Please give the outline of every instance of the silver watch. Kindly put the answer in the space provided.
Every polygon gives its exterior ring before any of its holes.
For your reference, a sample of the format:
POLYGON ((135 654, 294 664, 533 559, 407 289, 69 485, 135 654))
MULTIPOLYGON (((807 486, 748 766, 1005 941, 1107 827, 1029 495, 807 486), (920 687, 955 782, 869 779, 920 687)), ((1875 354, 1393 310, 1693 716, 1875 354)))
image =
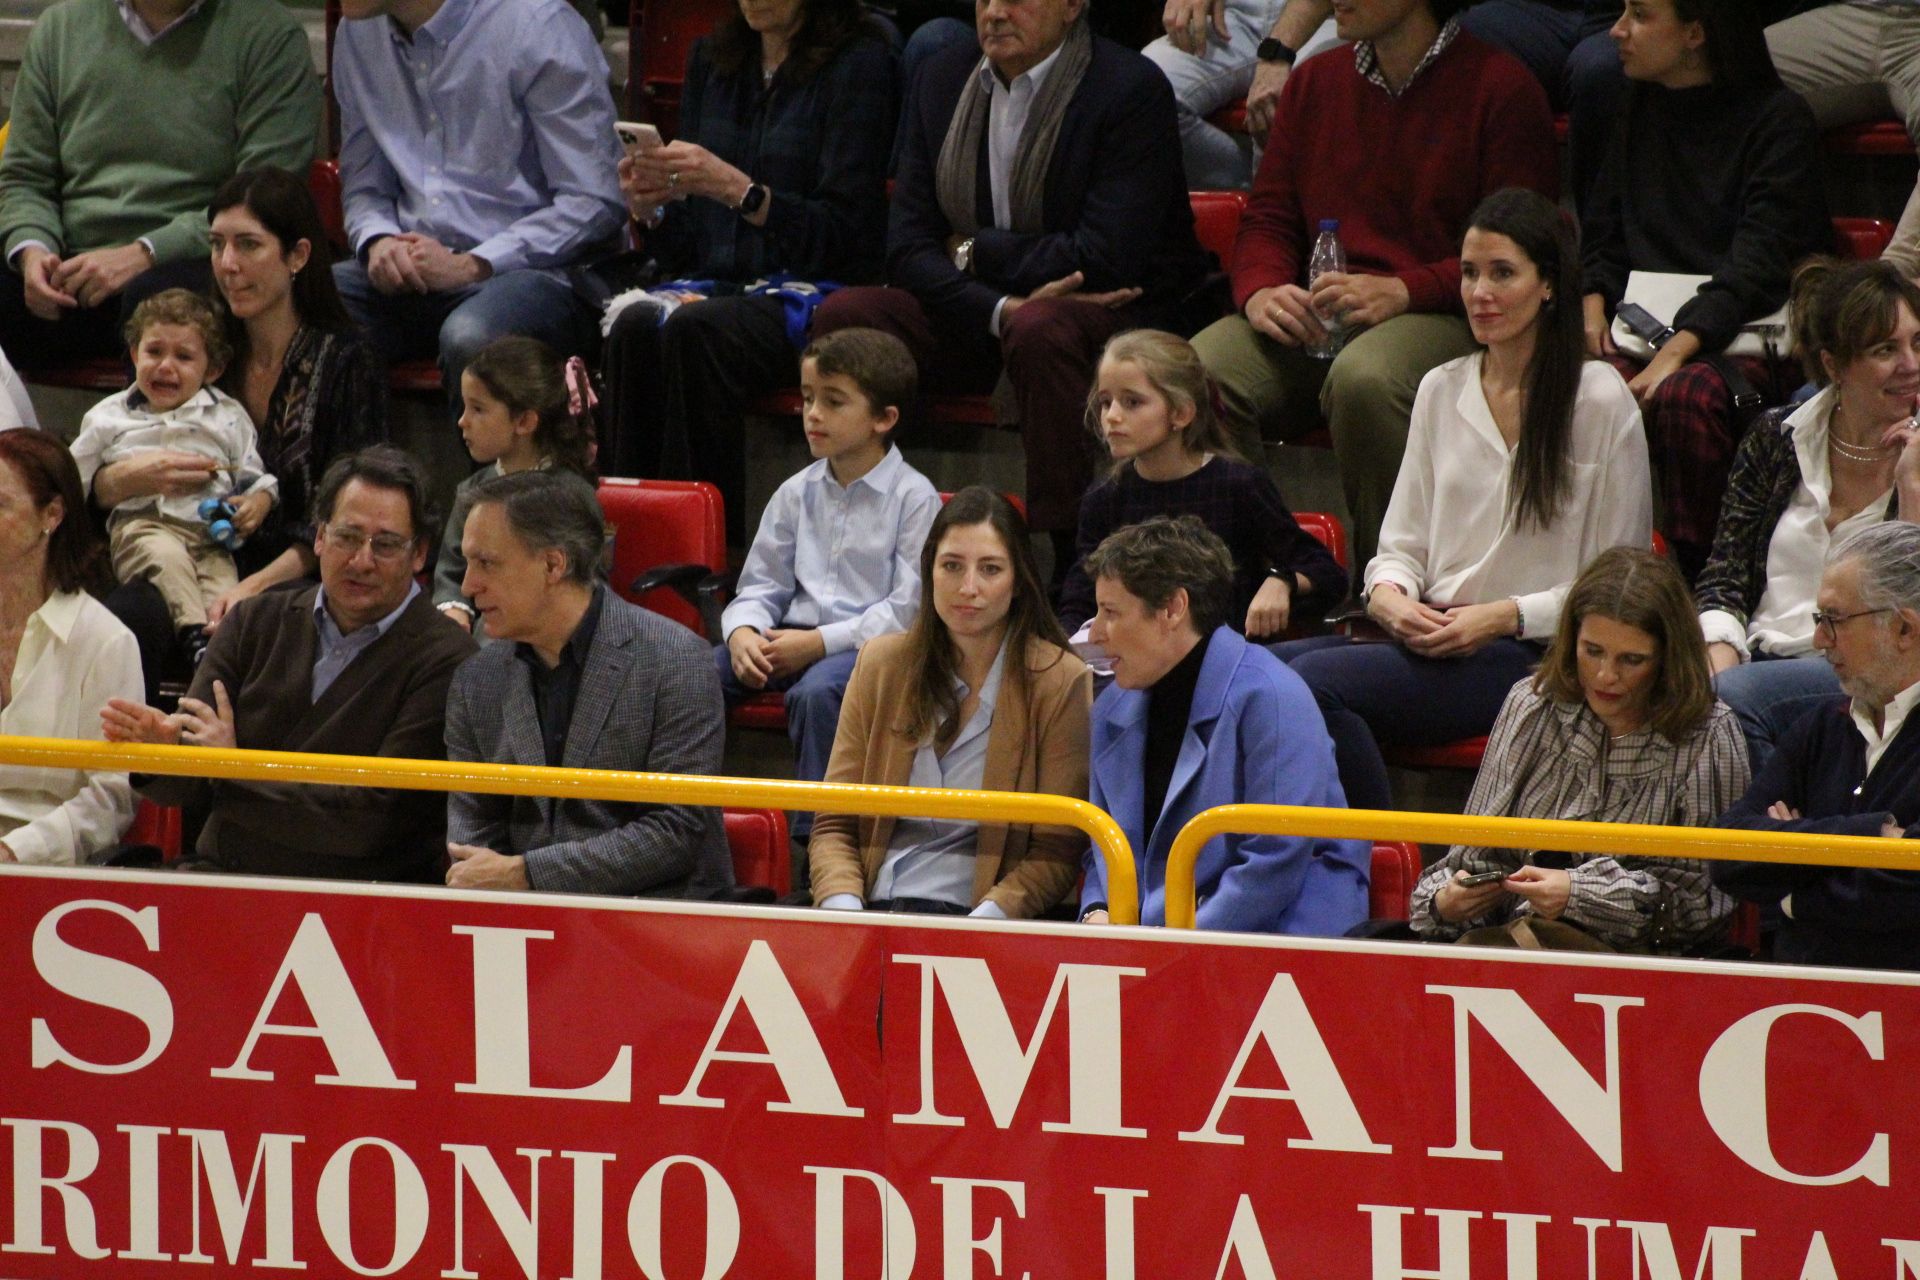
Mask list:
POLYGON ((953 255, 953 262, 956 268, 964 273, 971 273, 975 242, 975 238, 970 236, 961 242, 955 249, 953 255))

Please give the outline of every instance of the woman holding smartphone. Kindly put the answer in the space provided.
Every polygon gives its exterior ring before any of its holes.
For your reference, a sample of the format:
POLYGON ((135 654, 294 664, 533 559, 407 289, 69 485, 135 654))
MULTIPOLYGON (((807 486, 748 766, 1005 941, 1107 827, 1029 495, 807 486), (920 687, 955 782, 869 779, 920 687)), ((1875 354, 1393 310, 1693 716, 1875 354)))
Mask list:
MULTIPOLYGON (((1706 826, 1744 792, 1751 779, 1744 744, 1732 710, 1714 698, 1704 645, 1685 584, 1672 563, 1649 552, 1622 547, 1604 552, 1576 579, 1540 670, 1507 693, 1466 809, 1467 815, 1706 826)), ((1722 935, 1733 903, 1712 886, 1705 864, 1697 860, 1633 858, 1457 845, 1424 872, 1411 897, 1411 927, 1423 938, 1512 946, 1532 942, 1548 948, 1607 950, 1691 950, 1722 935)))
POLYGON ((609 392, 609 440, 599 462, 612 475, 712 480, 724 493, 731 542, 744 543, 743 405, 754 396, 796 383, 806 324, 803 289, 790 298, 743 292, 756 281, 785 276, 808 285, 864 283, 879 278, 885 241, 885 182, 898 105, 898 69, 884 32, 857 0, 743 0, 689 55, 678 136, 662 145, 640 136, 619 165, 631 214, 662 281, 699 281, 703 296, 670 309, 643 302, 618 311, 611 322, 604 362, 609 392))

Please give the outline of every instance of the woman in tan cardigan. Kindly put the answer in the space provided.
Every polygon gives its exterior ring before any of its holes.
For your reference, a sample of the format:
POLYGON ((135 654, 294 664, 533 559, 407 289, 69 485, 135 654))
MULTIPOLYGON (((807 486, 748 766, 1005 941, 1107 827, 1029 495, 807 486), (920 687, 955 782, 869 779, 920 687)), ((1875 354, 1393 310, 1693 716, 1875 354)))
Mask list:
MULTIPOLYGON (((909 632, 874 639, 862 650, 845 697, 827 775, 829 782, 948 787, 1087 797, 1091 676, 1068 648, 1031 559, 1026 524, 1005 498, 977 485, 957 493, 936 518, 920 557, 924 604, 909 632)), ((1034 917, 1065 898, 1075 882, 1086 837, 1070 827, 819 814, 809 845, 812 891, 817 906, 1014 918, 1034 917)))

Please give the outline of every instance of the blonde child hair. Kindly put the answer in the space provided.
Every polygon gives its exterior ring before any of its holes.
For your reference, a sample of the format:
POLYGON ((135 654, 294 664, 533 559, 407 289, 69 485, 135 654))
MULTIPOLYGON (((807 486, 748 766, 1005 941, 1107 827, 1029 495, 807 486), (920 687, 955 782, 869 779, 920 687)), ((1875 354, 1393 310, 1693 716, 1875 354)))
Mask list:
MULTIPOLYGON (((1165 331, 1141 329, 1122 332, 1108 341, 1098 362, 1132 363, 1166 401, 1171 416, 1191 407, 1193 418, 1181 432, 1183 446, 1190 455, 1215 454, 1247 462, 1224 417, 1213 381, 1193 346, 1181 337, 1165 331)), ((1089 429, 1104 440, 1100 425, 1098 374, 1087 400, 1086 418, 1089 429)), ((1125 459, 1112 462, 1108 475, 1118 474, 1129 462, 1125 459)))

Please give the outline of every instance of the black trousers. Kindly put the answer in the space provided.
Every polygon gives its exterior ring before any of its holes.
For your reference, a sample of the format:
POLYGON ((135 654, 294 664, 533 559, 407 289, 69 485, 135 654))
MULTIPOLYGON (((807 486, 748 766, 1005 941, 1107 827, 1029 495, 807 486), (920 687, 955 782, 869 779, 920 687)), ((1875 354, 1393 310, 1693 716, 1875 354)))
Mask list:
POLYGON ((129 347, 122 332, 137 303, 162 290, 178 287, 205 294, 212 288, 209 258, 201 257, 157 266, 132 279, 121 294, 94 307, 62 311, 56 321, 45 321, 26 309, 24 278, 10 266, 0 271, 0 345, 17 368, 31 369, 70 359, 119 355, 124 357, 129 347))
POLYGON ((777 298, 732 296, 711 298, 678 306, 662 325, 646 304, 630 307, 618 317, 609 335, 603 363, 609 396, 609 448, 603 452, 603 469, 616 476, 703 480, 717 485, 724 497, 729 545, 747 543, 744 405, 758 396, 798 382, 798 354, 787 337, 784 306, 777 298))

